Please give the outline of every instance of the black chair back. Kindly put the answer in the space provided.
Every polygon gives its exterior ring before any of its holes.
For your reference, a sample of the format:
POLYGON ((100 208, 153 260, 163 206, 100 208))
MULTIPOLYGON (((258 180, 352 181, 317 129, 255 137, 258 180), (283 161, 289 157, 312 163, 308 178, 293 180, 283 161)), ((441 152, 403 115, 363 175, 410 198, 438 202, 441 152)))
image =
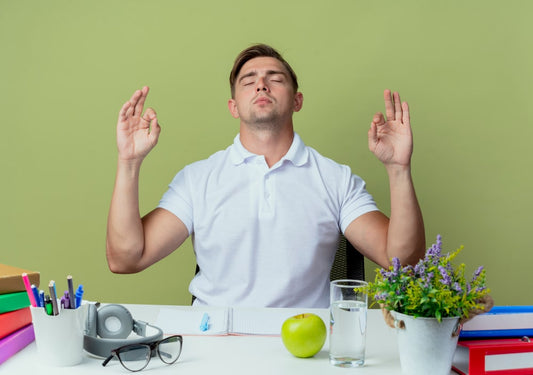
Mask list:
POLYGON ((338 246, 334 261, 330 274, 330 280, 346 279, 365 280, 364 259, 363 255, 357 251, 345 237, 341 234, 338 246))

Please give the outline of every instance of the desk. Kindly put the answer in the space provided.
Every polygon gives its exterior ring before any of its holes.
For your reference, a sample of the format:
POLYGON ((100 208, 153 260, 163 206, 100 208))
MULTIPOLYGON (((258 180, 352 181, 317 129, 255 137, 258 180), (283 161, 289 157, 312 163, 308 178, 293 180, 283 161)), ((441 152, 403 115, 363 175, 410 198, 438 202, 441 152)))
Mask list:
MULTIPOLYGON (((376 374, 392 375, 401 373, 395 331, 384 324, 380 310, 369 310, 368 317, 366 363, 364 367, 353 369, 338 368, 329 364, 328 355, 329 344, 327 340, 321 351, 312 358, 300 359, 292 356, 284 347, 280 337, 248 336, 184 336, 183 349, 178 362, 172 365, 165 365, 156 357, 151 359, 150 363, 143 373, 152 374, 177 374, 182 375, 215 374, 219 375, 230 374, 234 375, 243 374, 264 375, 279 374, 304 374, 308 375, 321 374, 355 374, 359 375, 376 374)), ((34 342, 0 366, 0 374, 37 374, 42 375, 81 374, 130 374, 116 361, 112 361, 105 367, 101 367, 102 359, 86 355, 82 363, 74 367, 50 367, 38 361, 36 346, 34 342)), ((135 319, 154 323, 161 308, 167 309, 178 308, 174 306, 142 305, 129 305, 124 305, 129 309, 135 319)), ((329 319, 328 310, 324 309, 319 312, 326 323, 329 319)))

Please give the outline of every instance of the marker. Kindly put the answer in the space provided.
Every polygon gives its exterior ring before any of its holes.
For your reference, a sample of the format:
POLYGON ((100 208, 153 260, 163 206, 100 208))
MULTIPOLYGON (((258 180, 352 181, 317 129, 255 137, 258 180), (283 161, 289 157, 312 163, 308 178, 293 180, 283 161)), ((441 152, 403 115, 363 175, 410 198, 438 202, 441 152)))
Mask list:
POLYGON ((75 304, 74 308, 77 308, 81 306, 83 294, 84 294, 83 285, 80 284, 77 289, 75 293, 75 304))
POLYGON ((208 313, 204 313, 202 320, 200 324, 200 330, 203 331, 203 332, 208 330, 209 328, 209 318, 210 320, 208 313))
POLYGON ((27 273, 22 273, 22 277, 26 291, 28 295, 31 306, 36 307, 37 307, 37 302, 36 304, 35 298, 31 289, 31 287, 29 279, 27 273))
POLYGON ((68 293, 69 301, 72 301, 69 308, 73 309, 76 308, 75 303, 75 296, 73 286, 73 280, 71 275, 68 275, 67 277, 68 289, 68 293))
POLYGON ((55 283, 52 279, 52 281, 50 281, 49 286, 50 296, 53 308, 53 314, 54 316, 59 314, 59 311, 57 301, 57 296, 55 290, 55 283))
POLYGON ((70 292, 66 291, 64 293, 64 297, 63 295, 62 300, 64 300, 64 304, 66 309, 72 309, 73 307, 71 306, 69 293, 70 292))
POLYGON ((31 289, 36 302, 36 307, 41 307, 39 301, 39 292, 37 288, 33 283, 31 286, 31 289))
POLYGON ((44 300, 44 292, 45 291, 41 290, 39 292, 39 306, 41 307, 45 307, 44 300))
POLYGON ((44 305, 45 311, 47 315, 53 315, 53 306, 51 301, 50 296, 46 295, 44 301, 44 305))

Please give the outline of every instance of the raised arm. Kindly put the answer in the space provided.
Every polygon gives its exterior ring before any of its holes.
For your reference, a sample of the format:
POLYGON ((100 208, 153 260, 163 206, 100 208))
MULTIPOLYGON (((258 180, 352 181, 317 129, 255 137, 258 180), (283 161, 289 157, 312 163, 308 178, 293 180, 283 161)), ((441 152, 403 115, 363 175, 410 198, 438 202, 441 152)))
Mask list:
POLYGON ((149 90, 147 86, 141 90, 137 90, 123 106, 120 111, 117 125, 117 135, 118 157, 116 178, 108 217, 106 247, 106 254, 109 268, 112 272, 121 273, 133 273, 144 269, 175 250, 188 236, 187 230, 183 223, 172 214, 162 209, 156 209, 143 218, 140 217, 138 191, 140 167, 144 159, 157 143, 161 129, 158 123, 157 116, 154 110, 150 108, 143 112, 144 104, 149 90))
POLYGON ((372 212, 364 215, 352 222, 347 229, 345 235, 368 257, 382 266, 388 267, 392 257, 398 257, 403 264, 415 264, 425 253, 425 238, 422 214, 416 196, 411 174, 411 159, 413 148, 413 140, 410 122, 409 107, 407 102, 401 102, 399 94, 395 92, 391 95, 390 90, 385 90, 384 95, 386 118, 380 111, 374 115, 368 134, 368 140, 369 148, 384 165, 389 178, 391 206, 390 219, 378 212, 372 212))

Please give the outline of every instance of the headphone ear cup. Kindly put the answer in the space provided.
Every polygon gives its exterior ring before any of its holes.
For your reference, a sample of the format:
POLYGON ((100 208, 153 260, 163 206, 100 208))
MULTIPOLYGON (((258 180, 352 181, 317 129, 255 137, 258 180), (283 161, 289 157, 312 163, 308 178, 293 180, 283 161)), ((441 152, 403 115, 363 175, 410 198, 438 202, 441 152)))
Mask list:
POLYGON ((133 329, 133 318, 131 314, 123 305, 111 304, 102 307, 98 311, 96 322, 96 332, 101 338, 120 339, 125 339, 129 336, 133 329))
POLYGON ((86 324, 86 335, 94 337, 96 337, 96 333, 97 329, 96 330, 97 322, 97 309, 95 304, 89 304, 88 307, 88 312, 86 324))

